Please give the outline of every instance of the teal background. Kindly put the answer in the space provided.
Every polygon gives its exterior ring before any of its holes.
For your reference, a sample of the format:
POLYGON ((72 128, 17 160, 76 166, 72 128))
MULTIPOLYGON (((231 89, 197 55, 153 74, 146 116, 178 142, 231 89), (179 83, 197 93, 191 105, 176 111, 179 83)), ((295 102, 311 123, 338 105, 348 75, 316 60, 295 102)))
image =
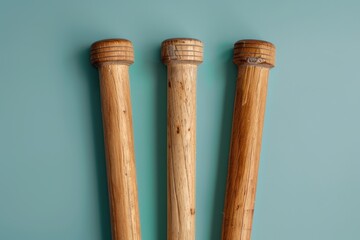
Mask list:
POLYGON ((191 37, 201 39, 205 45, 204 63, 198 68, 197 95, 197 240, 220 240, 222 214, 236 74, 236 66, 231 62, 233 43, 239 39, 252 38, 268 40, 277 45, 277 65, 271 70, 252 240, 319 240, 360 239, 360 149, 359 145, 360 127, 360 80, 359 63, 360 41, 360 5, 358 1, 293 0, 225 1, 186 0, 120 1, 71 0, 53 1, 38 0, 26 1, 0 0, 0 240, 7 240, 89 240, 110 239, 109 217, 98 78, 97 73, 89 64, 89 47, 92 42, 106 38, 122 37, 132 40, 135 48, 135 62, 130 69, 136 156, 143 240, 166 239, 166 68, 160 61, 160 43, 168 37, 191 37))

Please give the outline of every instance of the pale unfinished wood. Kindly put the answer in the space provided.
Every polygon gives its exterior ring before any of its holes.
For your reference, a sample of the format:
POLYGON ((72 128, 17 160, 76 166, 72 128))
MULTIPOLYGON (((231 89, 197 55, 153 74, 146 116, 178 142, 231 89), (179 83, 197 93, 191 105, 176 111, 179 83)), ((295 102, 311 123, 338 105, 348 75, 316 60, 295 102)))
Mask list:
POLYGON ((110 207, 110 211, 113 240, 141 240, 137 186, 135 164, 132 113, 130 97, 129 74, 129 65, 133 63, 134 58, 132 45, 130 41, 122 39, 110 39, 94 43, 91 48, 91 62, 99 69, 100 82, 101 100, 106 157, 106 161, 110 207))
POLYGON ((168 70, 168 74, 167 112, 168 116, 167 125, 167 142, 168 146, 167 155, 167 189, 168 195, 167 206, 168 209, 167 240, 195 240, 195 212, 196 214, 195 201, 196 137, 196 87, 197 65, 201 63, 203 58, 202 53, 203 45, 201 41, 193 39, 170 39, 162 42, 162 60, 167 66, 168 70))
POLYGON ((243 40, 236 43, 234 49, 234 63, 239 66, 233 116, 232 133, 230 149, 224 213, 222 233, 222 240, 250 240, 252 227, 258 171, 260 156, 262 133, 264 117, 269 69, 275 65, 275 46, 268 42, 256 40, 243 40))

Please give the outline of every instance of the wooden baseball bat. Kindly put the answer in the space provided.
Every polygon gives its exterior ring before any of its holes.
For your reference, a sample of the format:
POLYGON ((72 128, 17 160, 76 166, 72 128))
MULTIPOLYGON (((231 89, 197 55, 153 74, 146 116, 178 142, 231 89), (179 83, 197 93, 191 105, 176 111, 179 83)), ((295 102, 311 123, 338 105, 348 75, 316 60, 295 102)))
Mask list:
POLYGON ((238 67, 238 74, 233 116, 232 133, 230 149, 227 181, 222 234, 222 240, 250 240, 252 224, 259 162, 267 89, 269 69, 275 66, 275 46, 268 42, 256 40, 242 40, 235 43, 234 50, 234 62, 238 67))
POLYGON ((110 207, 110 211, 113 240, 141 240, 137 187, 135 164, 132 113, 130 97, 129 74, 129 67, 134 61, 134 56, 132 43, 128 40, 122 39, 109 39, 96 42, 91 46, 91 62, 99 71, 100 82, 101 102, 105 144, 106 162, 110 207))
POLYGON ((195 240, 195 170, 196 166, 195 162, 196 156, 196 88, 197 66, 203 61, 203 45, 201 41, 194 39, 177 38, 179 39, 169 39, 163 42, 161 54, 162 60, 167 66, 168 83, 167 100, 167 142, 168 146, 167 155, 167 206, 168 210, 167 237, 168 240, 195 240))

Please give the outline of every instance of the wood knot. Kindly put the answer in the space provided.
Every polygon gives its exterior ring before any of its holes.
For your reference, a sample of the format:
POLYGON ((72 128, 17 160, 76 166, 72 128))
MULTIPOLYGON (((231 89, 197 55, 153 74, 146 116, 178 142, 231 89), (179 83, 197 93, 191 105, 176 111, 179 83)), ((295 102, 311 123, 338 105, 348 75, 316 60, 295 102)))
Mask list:
POLYGON ((195 209, 191 208, 190 211, 191 215, 195 215, 195 209))
POLYGON ((181 127, 177 126, 177 130, 176 131, 178 135, 180 132, 180 128, 181 127))

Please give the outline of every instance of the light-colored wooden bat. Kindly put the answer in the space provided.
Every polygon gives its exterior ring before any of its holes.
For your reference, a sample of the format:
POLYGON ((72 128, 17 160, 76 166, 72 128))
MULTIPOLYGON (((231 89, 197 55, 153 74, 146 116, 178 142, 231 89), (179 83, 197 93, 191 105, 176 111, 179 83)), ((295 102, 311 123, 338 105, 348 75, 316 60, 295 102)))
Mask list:
POLYGON ((96 42, 91 46, 91 63, 98 68, 99 72, 100 81, 101 103, 105 144, 107 174, 110 205, 110 211, 113 240, 141 240, 136 174, 135 165, 132 113, 130 97, 129 74, 129 67, 134 61, 133 45, 130 41, 123 39, 109 39, 96 42))
POLYGON ((235 43, 234 52, 234 62, 238 67, 238 74, 233 116, 232 133, 230 149, 227 181, 222 234, 222 240, 250 240, 252 225, 256 189, 261 145, 268 79, 269 69, 275 66, 275 46, 268 42, 256 40, 242 40, 235 43))
POLYGON ((162 60, 167 66, 168 85, 167 98, 167 112, 168 116, 167 125, 167 143, 168 147, 167 152, 167 199, 168 217, 167 230, 168 240, 195 240, 195 181, 196 137, 196 88, 197 66, 203 61, 203 45, 201 41, 194 39, 177 38, 179 39, 170 39, 163 42, 161 53, 162 60))

